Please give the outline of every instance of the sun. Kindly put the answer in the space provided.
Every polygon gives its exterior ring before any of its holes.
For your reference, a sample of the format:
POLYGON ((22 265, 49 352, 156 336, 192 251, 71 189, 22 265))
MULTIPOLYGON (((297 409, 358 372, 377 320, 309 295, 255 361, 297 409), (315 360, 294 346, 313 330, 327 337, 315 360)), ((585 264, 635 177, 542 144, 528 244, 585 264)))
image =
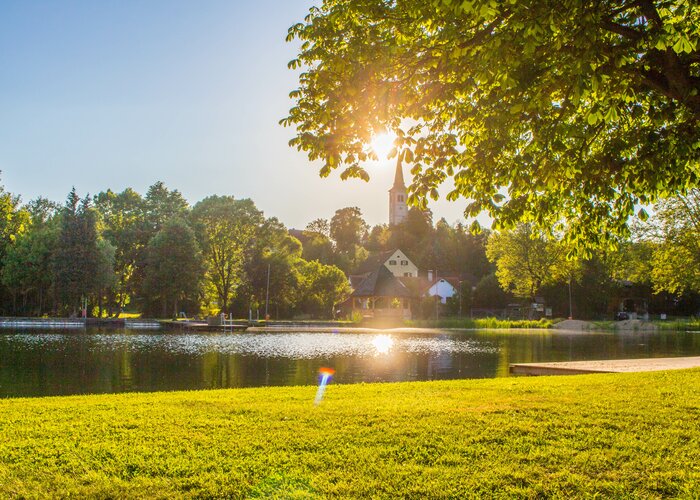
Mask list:
POLYGON ((375 135, 370 142, 370 147, 374 152, 377 155, 378 161, 382 162, 386 160, 394 146, 394 142, 396 138, 395 134, 388 132, 383 132, 375 135))

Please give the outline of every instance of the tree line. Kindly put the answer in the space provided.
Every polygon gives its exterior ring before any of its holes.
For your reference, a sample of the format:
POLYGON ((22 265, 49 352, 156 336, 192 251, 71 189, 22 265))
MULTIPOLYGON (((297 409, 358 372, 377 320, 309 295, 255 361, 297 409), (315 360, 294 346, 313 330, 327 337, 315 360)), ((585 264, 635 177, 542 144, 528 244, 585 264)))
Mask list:
MULTIPOLYGON (((675 196, 652 207, 650 218, 633 222, 631 236, 618 238, 608 246, 599 247, 582 257, 562 235, 551 235, 532 224, 520 223, 509 229, 472 234, 461 222, 450 226, 444 218, 433 223, 431 211, 411 208, 406 221, 396 226, 379 225, 369 228, 357 206, 339 209, 330 220, 316 219, 296 236, 302 241, 304 258, 335 265, 350 275, 371 254, 399 248, 407 254, 425 275, 431 269, 438 276, 455 278, 459 288, 457 296, 448 302, 443 314, 467 314, 473 309, 482 314, 498 314, 510 306, 520 305, 524 310, 534 302, 543 302, 552 308, 554 316, 593 319, 611 319, 627 299, 645 304, 651 314, 696 315, 700 309, 700 190, 690 190, 687 194, 675 196)), ((429 317, 436 312, 429 300, 416 314, 429 317)))
POLYGON ((343 301, 349 293, 347 278, 339 268, 302 258, 302 246, 275 217, 266 218, 251 200, 222 196, 209 196, 190 207, 179 191, 170 189, 158 181, 143 196, 130 188, 118 193, 109 190, 81 198, 73 188, 62 206, 41 197, 23 205, 18 197, 0 188, 0 209, 2 216, 0 251, 2 286, 2 310, 4 315, 80 315, 84 309, 88 315, 117 317, 125 311, 156 317, 226 313, 246 317, 250 311, 257 317, 266 310, 273 316, 282 317, 304 314, 314 317, 331 317, 336 304, 343 301))
MULTIPOLYGON (((477 309, 497 310, 519 302, 526 305, 541 298, 560 316, 574 315, 581 318, 610 318, 626 297, 646 299, 652 312, 686 315, 700 310, 700 191, 693 190, 655 205, 648 221, 633 224, 633 236, 583 257, 575 255, 564 239, 548 235, 530 224, 518 224, 511 229, 473 234, 461 223, 451 225, 443 218, 434 223, 431 211, 411 208, 403 224, 369 226, 358 207, 341 208, 329 219, 314 219, 302 230, 288 230, 277 218, 264 216, 251 200, 212 195, 190 206, 181 193, 157 181, 143 196, 130 188, 118 193, 109 190, 81 198, 73 188, 62 205, 40 197, 25 204, 0 186, 0 306, 3 315, 79 315, 84 308, 88 315, 116 317, 125 312, 157 317, 227 313, 239 317, 296 317, 333 318, 350 292, 347 276, 354 273, 369 256, 389 250, 403 249, 425 276, 430 269, 438 276, 456 278, 460 294, 446 305, 445 315, 477 309)), ((429 316, 436 310, 429 305, 415 314, 429 316)))

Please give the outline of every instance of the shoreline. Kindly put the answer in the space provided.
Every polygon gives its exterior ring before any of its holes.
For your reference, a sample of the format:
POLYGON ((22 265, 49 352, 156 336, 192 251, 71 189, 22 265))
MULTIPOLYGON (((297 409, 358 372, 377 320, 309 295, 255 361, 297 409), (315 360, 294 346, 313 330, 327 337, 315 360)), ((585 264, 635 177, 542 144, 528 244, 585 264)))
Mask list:
MULTIPOLYGON (((235 329, 253 332, 306 331, 311 332, 323 332, 334 331, 338 332, 369 331, 373 332, 445 330, 453 331, 466 330, 521 331, 588 333, 640 332, 644 333, 700 330, 700 321, 691 318, 679 320, 657 321, 628 320, 622 321, 544 320, 501 320, 493 318, 471 319, 446 318, 439 320, 410 320, 399 322, 366 321, 362 322, 316 320, 280 320, 256 321, 234 320, 235 329)), ((89 328, 110 328, 132 330, 175 330, 188 331, 187 322, 144 318, 70 318, 0 317, 0 332, 4 329, 28 329, 77 330, 89 328)), ((205 324, 198 325, 202 332, 226 331, 229 327, 214 326, 207 328, 205 324)), ((201 331, 193 328, 190 333, 201 331)))

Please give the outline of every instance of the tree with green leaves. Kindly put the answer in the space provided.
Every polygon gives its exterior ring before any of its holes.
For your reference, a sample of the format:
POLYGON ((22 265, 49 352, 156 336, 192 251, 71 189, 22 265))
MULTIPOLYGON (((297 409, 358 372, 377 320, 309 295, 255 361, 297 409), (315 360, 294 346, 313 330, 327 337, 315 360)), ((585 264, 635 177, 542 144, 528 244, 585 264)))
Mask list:
POLYGON ((537 231, 530 224, 519 224, 515 230, 496 232, 491 234, 487 243, 486 252, 488 257, 496 266, 496 275, 501 286, 505 290, 510 291, 516 296, 534 301, 542 286, 572 279, 577 275, 577 262, 567 260, 567 250, 562 242, 550 239, 545 235, 537 231))
POLYGON ((114 262, 115 282, 110 295, 106 300, 109 314, 116 316, 128 305, 138 289, 137 277, 139 276, 137 268, 143 259, 143 254, 151 232, 146 230, 145 203, 141 195, 129 187, 120 193, 116 193, 110 190, 100 193, 94 197, 94 204, 101 217, 102 235, 114 248, 114 262))
POLYGON ((320 7, 313 7, 304 21, 289 28, 288 39, 301 41, 299 55, 288 65, 301 69, 299 87, 289 94, 296 103, 282 123, 297 130, 290 144, 322 163, 322 177, 339 167, 342 177, 369 178, 361 164, 377 155, 368 147, 374 135, 388 129, 397 134, 395 154, 411 167, 410 202, 424 208, 427 198, 438 198, 438 187, 451 177, 454 185, 447 198, 469 200, 464 213, 471 218, 484 211, 494 218, 494 229, 511 229, 520 221, 531 223, 549 234, 561 234, 580 249, 604 244, 610 235, 628 235, 627 221, 639 206, 697 186, 700 179, 700 4, 683 0, 624 0, 620 1, 540 0, 509 1, 325 0, 320 7))
POLYGON ((236 200, 230 196, 218 196, 214 195, 206 198, 196 204, 193 208, 191 216, 203 253, 207 269, 206 278, 208 283, 215 291, 219 309, 224 312, 229 312, 230 301, 237 289, 245 280, 244 269, 249 250, 264 220, 263 215, 250 199, 236 200))
POLYGON ((338 258, 337 265, 347 273, 354 269, 358 264, 366 259, 367 253, 364 249, 363 245, 367 237, 369 227, 362 215, 361 210, 357 207, 346 207, 336 211, 330 222, 330 236, 334 240, 336 253, 338 258))
POLYGON ((107 284, 104 269, 111 266, 111 262, 104 262, 105 259, 109 260, 113 254, 113 250, 100 244, 101 237, 97 228, 98 215, 91 205, 87 196, 81 201, 73 187, 60 214, 60 226, 53 261, 54 284, 56 295, 64 310, 75 315, 81 307, 83 299, 96 303, 100 302, 101 293, 107 284))
POLYGON ((338 259, 332 242, 329 237, 321 233, 314 231, 309 231, 308 229, 299 234, 299 239, 302 244, 302 258, 307 261, 316 260, 324 264, 331 265, 336 263, 338 259))
POLYGON ((330 239, 331 234, 330 229, 330 225, 327 219, 318 218, 311 221, 313 222, 308 223, 305 229, 306 232, 310 232, 317 233, 330 239))
POLYGON ((652 247, 650 260, 648 253, 646 261, 650 264, 653 288, 656 293, 667 292, 676 296, 689 292, 700 293, 700 189, 692 189, 687 194, 666 200, 658 204, 646 232, 647 237, 646 245, 652 247))
POLYGON ((361 210, 357 207, 346 207, 336 211, 330 222, 329 229, 330 236, 335 242, 337 250, 342 253, 350 253, 355 246, 361 246, 367 235, 369 228, 362 215, 361 210))
POLYGON ((184 220, 179 218, 172 218, 165 222, 160 230, 150 241, 147 248, 143 296, 147 299, 144 309, 153 311, 155 304, 160 304, 160 313, 162 317, 167 317, 169 307, 174 316, 178 315, 183 305, 188 304, 196 304, 198 311, 200 286, 204 272, 204 267, 200 250, 194 232, 184 220))
MULTIPOLYGON (((258 230, 250 249, 250 256, 246 265, 246 273, 247 281, 242 288, 248 296, 243 299, 252 299, 262 308, 266 308, 268 314, 272 317, 279 318, 281 314, 289 314, 297 303, 297 292, 300 280, 297 264, 301 260, 302 250, 301 242, 290 234, 280 221, 273 217, 265 220, 258 230)), ((323 237, 317 233, 312 233, 316 236, 323 237)))
POLYGON ((176 218, 185 218, 189 210, 189 206, 187 202, 178 190, 171 190, 166 187, 163 182, 159 181, 148 188, 144 201, 145 219, 147 229, 151 231, 150 238, 159 231, 167 221, 176 218))
POLYGON ((0 185, 0 260, 4 257, 7 250, 17 236, 25 232, 30 224, 30 214, 26 209, 22 207, 20 197, 5 191, 4 187, 0 185))
POLYGON ((341 269, 335 266, 324 265, 316 261, 308 261, 299 260, 297 266, 301 277, 298 289, 298 306, 301 310, 318 318, 334 318, 336 306, 346 300, 350 293, 350 286, 347 278, 341 269))
POLYGON ((29 214, 29 222, 20 233, 15 235, 2 260, 2 282, 10 291, 13 298, 13 314, 20 312, 27 315, 40 315, 47 311, 51 304, 52 288, 52 262, 58 236, 60 205, 40 197, 29 202, 24 208, 29 214), (21 296, 22 303, 19 309, 16 301, 17 294, 21 296))
POLYGON ((16 300, 13 306, 13 314, 20 312, 25 315, 40 315, 46 311, 46 304, 50 305, 52 281, 52 261, 56 246, 59 226, 55 217, 43 223, 36 219, 26 231, 17 236, 12 244, 8 248, 2 262, 2 282, 11 292, 14 299, 19 294, 22 299, 21 308, 17 307, 16 300))
POLYGON ((42 197, 37 197, 26 204, 25 208, 28 212, 30 217, 32 227, 42 226, 52 220, 61 210, 61 205, 57 203, 42 197))

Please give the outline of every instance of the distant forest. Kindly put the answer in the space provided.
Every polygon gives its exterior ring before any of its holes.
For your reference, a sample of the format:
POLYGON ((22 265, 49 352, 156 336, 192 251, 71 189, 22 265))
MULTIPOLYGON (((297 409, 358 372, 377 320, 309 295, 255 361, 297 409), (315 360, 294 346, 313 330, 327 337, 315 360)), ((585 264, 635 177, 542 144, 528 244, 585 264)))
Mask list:
MULTIPOLYGON (((264 216, 251 200, 212 195, 190 206, 180 193, 157 181, 143 196, 130 188, 118 193, 109 190, 82 198, 73 188, 62 205, 41 197, 26 203, 0 187, 1 232, 0 237, 0 309, 3 315, 28 316, 56 315, 61 316, 81 315, 117 317, 124 313, 139 313, 147 317, 200 316, 224 312, 236 317, 263 316, 266 308, 272 318, 334 318, 338 306, 350 293, 347 277, 372 254, 398 248, 404 251, 425 275, 430 269, 459 283, 462 310, 496 310, 514 303, 543 299, 560 316, 568 315, 570 285, 576 317, 599 318, 610 317, 626 297, 643 298, 653 311, 690 315, 698 310, 698 297, 693 286, 665 290, 654 281, 653 256, 664 243, 657 237, 625 241, 615 251, 602 252, 570 265, 560 248, 529 232, 522 225, 511 231, 473 235, 461 224, 451 225, 443 219, 433 222, 431 212, 411 209, 403 224, 367 226, 358 207, 339 208, 331 219, 312 220, 304 229, 288 230, 277 218, 264 216)), ((447 304, 444 314, 457 314, 459 306, 455 298, 447 304)))

